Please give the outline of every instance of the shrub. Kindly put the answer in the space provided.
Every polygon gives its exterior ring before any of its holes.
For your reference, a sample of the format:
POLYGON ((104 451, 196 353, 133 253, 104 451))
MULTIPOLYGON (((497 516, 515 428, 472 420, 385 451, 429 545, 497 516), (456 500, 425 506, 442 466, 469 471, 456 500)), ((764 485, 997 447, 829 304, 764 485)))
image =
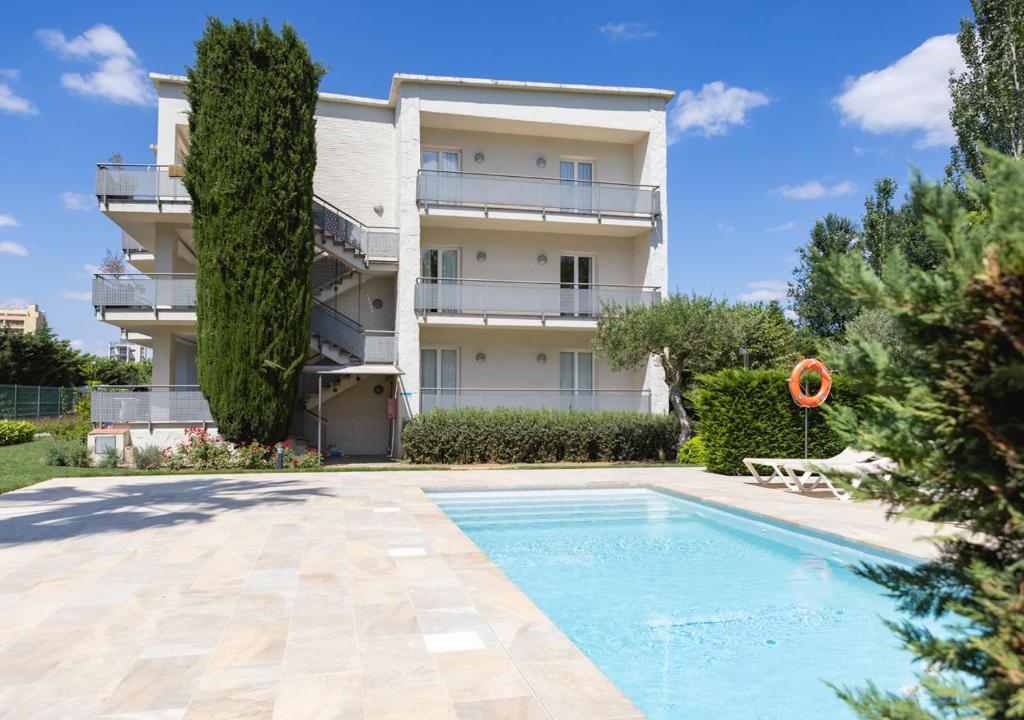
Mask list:
POLYGON ((679 425, 673 416, 620 412, 589 412, 502 408, 491 410, 468 408, 455 410, 436 409, 417 416, 408 422, 403 430, 403 442, 407 456, 413 463, 512 463, 652 460, 674 452, 679 425))
POLYGON ((31 441, 36 431, 36 427, 31 422, 16 420, 0 420, 0 446, 18 444, 31 441))
POLYGON ((117 447, 109 446, 102 450, 97 459, 97 466, 104 468, 117 468, 121 459, 121 452, 117 447))
POLYGON ((84 418, 76 415, 60 418, 53 418, 35 421, 35 432, 40 433, 48 433, 57 439, 76 440, 85 441, 92 427, 88 414, 84 418))
POLYGON ((679 451, 677 460, 681 463, 702 466, 706 465, 706 450, 702 436, 693 436, 679 451))
POLYGON ((317 468, 321 467, 322 463, 320 455, 314 448, 309 448, 306 452, 296 457, 297 467, 305 469, 312 468, 317 468))
POLYGON ((134 456, 134 465, 136 469, 145 470, 151 470, 158 469, 164 464, 164 456, 160 448, 154 445, 135 447, 134 456))
MULTIPOLYGON (((788 373, 784 371, 731 369, 698 378, 694 399, 701 417, 699 432, 705 447, 705 465, 709 471, 726 474, 741 474, 747 471, 741 462, 744 457, 779 457, 802 458, 804 454, 804 410, 794 403, 788 391, 788 373)), ((829 457, 843 449, 843 443, 825 422, 823 410, 812 408, 809 412, 809 457, 829 457)), ((832 388, 827 404, 834 407, 856 403, 857 396, 844 378, 834 376, 832 388)), ((812 390, 817 385, 807 375, 812 390)))
POLYGON ((68 467, 90 467, 89 451, 84 441, 72 440, 55 440, 51 446, 47 448, 44 458, 44 463, 51 466, 68 467))
POLYGON ((173 460, 166 464, 174 468, 187 467, 198 470, 209 470, 226 469, 232 465, 232 447, 221 438, 210 434, 207 430, 200 428, 185 428, 185 441, 178 444, 173 453, 173 460))
POLYGON ((238 468, 253 469, 266 468, 272 465, 273 446, 267 446, 263 445, 256 440, 252 440, 249 444, 240 444, 235 447, 235 463, 238 468))

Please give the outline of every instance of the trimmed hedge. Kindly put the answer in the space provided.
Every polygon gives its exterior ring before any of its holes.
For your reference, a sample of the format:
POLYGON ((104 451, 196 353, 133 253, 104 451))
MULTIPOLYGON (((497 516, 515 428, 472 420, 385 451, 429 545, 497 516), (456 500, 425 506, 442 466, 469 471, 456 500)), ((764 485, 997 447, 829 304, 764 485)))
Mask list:
POLYGON ((702 466, 706 465, 706 449, 702 437, 694 435, 679 450, 677 459, 679 463, 702 466))
POLYGON ((23 443, 31 441, 36 431, 35 426, 31 423, 26 421, 16 420, 0 419, 0 446, 10 445, 23 443))
MULTIPOLYGON (((742 463, 743 457, 777 457, 800 458, 804 457, 804 410, 794 403, 788 391, 788 372, 780 370, 752 370, 728 369, 717 373, 698 377, 693 398, 700 414, 699 433, 705 446, 706 468, 710 471, 725 474, 744 474, 746 470, 742 463)), ((827 425, 821 407, 809 410, 809 457, 829 457, 843 449, 843 444, 827 425)), ((826 404, 831 406, 856 403, 859 397, 843 378, 834 376, 831 392, 826 404)), ((818 386, 809 373, 807 377, 812 390, 818 386)))
POLYGON ((455 410, 435 409, 414 417, 404 426, 402 438, 406 454, 412 463, 467 464, 474 463, 512 463, 657 460, 673 456, 679 425, 673 416, 617 412, 590 412, 501 408, 494 410, 468 408, 455 410))

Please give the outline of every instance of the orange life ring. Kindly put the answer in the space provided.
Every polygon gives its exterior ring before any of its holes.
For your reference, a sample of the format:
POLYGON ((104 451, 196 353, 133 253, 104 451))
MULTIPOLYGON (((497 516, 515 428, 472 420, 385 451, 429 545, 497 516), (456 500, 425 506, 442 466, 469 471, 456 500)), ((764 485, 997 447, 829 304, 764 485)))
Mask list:
POLYGON ((810 408, 816 407, 824 403, 830 392, 832 380, 828 370, 820 360, 809 358, 800 362, 793 368, 789 380, 789 389, 792 397, 798 406, 810 408), (804 372, 813 371, 820 375, 821 383, 818 392, 810 396, 804 394, 801 388, 801 382, 804 372))

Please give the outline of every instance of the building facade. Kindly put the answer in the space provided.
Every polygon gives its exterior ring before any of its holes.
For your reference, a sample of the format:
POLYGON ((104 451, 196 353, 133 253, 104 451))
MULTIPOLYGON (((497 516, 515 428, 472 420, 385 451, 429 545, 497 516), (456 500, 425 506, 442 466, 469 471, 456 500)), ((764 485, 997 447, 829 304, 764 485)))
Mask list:
POLYGON ((141 362, 150 359, 150 349, 144 346, 133 342, 122 341, 108 343, 108 358, 119 362, 130 363, 141 362))
POLYGON ((38 304, 28 304, 24 307, 0 307, 0 329, 6 329, 18 333, 33 333, 46 323, 45 313, 40 310, 38 304))
MULTIPOLYGON (((318 102, 314 216, 317 256, 312 270, 314 301, 309 360, 293 422, 293 435, 349 455, 401 454, 400 426, 412 416, 435 407, 511 406, 666 412, 667 390, 659 367, 615 373, 590 345, 604 304, 657 303, 667 284, 666 140, 665 107, 673 93, 664 90, 395 75, 387 100, 322 93, 318 102)), ((97 318, 122 328, 129 340, 152 348, 154 388, 140 395, 99 391, 94 398, 94 422, 131 425, 133 434, 160 443, 181 426, 209 420, 196 372, 195 255, 191 232, 190 201, 180 175, 189 144, 183 77, 152 75, 159 102, 155 165, 97 165, 96 193, 102 211, 123 230, 125 256, 139 274, 95 276, 93 290, 97 318)))

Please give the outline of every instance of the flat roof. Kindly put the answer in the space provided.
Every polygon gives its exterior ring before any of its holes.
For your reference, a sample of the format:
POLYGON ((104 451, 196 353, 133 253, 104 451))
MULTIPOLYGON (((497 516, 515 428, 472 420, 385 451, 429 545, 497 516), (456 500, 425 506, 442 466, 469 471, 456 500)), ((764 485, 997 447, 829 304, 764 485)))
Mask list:
MULTIPOLYGON (((652 88, 633 87, 504 80, 397 73, 393 77, 388 98, 384 99, 324 92, 319 93, 321 100, 333 101, 381 107, 395 107, 401 84, 406 83, 505 89, 548 92, 562 92, 580 94, 615 95, 626 95, 662 98, 667 101, 675 97, 675 91, 652 88)), ((154 86, 164 83, 182 85, 188 81, 185 76, 150 72, 149 77, 154 86)))

